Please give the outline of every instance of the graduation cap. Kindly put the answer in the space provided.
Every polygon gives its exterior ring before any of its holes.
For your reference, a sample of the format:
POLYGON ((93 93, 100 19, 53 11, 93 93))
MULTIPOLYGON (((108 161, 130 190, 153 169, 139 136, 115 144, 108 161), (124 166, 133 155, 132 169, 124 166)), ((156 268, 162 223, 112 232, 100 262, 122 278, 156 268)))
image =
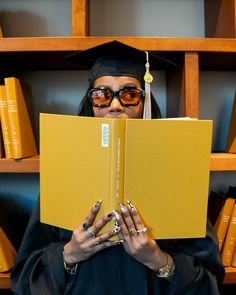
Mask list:
POLYGON ((64 58, 68 61, 82 65, 90 68, 89 77, 89 85, 91 86, 96 79, 103 76, 124 76, 133 77, 139 80, 143 86, 145 83, 145 96, 143 118, 151 118, 150 82, 152 82, 153 78, 149 70, 151 64, 152 70, 161 69, 168 69, 176 67, 176 64, 168 60, 161 57, 152 55, 145 51, 143 51, 127 45, 118 41, 113 41, 79 52, 64 58))

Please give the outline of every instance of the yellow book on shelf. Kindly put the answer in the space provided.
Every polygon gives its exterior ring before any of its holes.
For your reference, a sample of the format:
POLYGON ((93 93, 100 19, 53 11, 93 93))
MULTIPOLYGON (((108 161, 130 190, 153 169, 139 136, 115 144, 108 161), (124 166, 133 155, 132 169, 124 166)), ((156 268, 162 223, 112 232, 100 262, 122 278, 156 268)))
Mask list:
POLYGON ((5 85, 0 85, 0 110, 1 120, 3 139, 4 143, 5 153, 6 158, 12 158, 12 147, 10 129, 9 122, 8 111, 7 102, 5 85))
POLYGON ((230 153, 236 153, 236 91, 235 94, 233 106, 231 114, 231 118, 229 128, 227 140, 226 151, 230 153))
POLYGON ((232 256, 231 265, 231 266, 236 267, 236 246, 235 248, 232 256))
POLYGON ((152 237, 161 239, 170 238, 205 237, 209 178, 212 122, 203 120, 171 120, 109 119, 47 114, 40 114, 40 194, 41 222, 72 230, 81 224, 93 205, 99 199, 103 200, 99 217, 115 209, 119 210, 118 203, 130 200, 138 209, 152 237))
POLYGON ((222 256, 222 261, 224 266, 230 266, 231 264, 232 258, 236 243, 236 204, 234 204, 234 206, 230 219, 228 228, 223 246, 222 251, 221 258, 222 256))
POLYGON ((0 272, 4 272, 9 270, 14 266, 16 258, 16 252, 14 248, 9 240, 5 234, 1 227, 0 228, 0 272))
POLYGON ((33 132, 32 123, 30 119, 31 114, 30 113, 29 108, 27 108, 27 104, 26 100, 31 98, 26 97, 26 93, 30 95, 30 86, 25 83, 21 82, 15 77, 9 77, 4 79, 6 88, 7 104, 8 106, 9 124, 11 132, 12 147, 13 159, 22 158, 30 156, 37 155, 37 151, 36 144, 33 132))
POLYGON ((227 198, 222 209, 216 222, 215 227, 216 232, 219 242, 219 247, 221 251, 223 245, 229 224, 230 219, 232 214, 235 202, 235 199, 231 198, 227 198))

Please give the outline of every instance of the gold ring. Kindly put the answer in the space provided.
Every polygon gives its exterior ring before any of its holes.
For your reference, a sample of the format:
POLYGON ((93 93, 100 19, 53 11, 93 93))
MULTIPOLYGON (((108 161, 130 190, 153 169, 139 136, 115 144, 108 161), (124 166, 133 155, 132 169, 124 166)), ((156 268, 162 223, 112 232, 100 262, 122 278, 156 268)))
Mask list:
POLYGON ((137 234, 137 232, 135 228, 131 228, 130 230, 129 228, 129 232, 131 236, 136 236, 137 234))
POLYGON ((90 237, 96 237, 96 233, 94 231, 90 226, 88 229, 88 233, 92 236, 90 237))
POLYGON ((147 232, 147 228, 145 227, 136 231, 138 233, 143 233, 147 232))

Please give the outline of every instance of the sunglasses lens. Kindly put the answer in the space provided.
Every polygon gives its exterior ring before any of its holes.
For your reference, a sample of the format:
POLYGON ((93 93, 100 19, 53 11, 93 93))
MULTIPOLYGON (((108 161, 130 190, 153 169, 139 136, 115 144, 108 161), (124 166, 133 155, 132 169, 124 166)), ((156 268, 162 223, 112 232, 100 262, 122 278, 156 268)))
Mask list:
POLYGON ((93 102, 95 105, 99 105, 101 106, 109 104, 113 96, 110 90, 108 89, 95 89, 90 93, 90 97, 93 102))
POLYGON ((133 88, 129 89, 124 89, 120 90, 119 95, 121 100, 124 105, 137 105, 142 97, 142 92, 138 89, 133 88))

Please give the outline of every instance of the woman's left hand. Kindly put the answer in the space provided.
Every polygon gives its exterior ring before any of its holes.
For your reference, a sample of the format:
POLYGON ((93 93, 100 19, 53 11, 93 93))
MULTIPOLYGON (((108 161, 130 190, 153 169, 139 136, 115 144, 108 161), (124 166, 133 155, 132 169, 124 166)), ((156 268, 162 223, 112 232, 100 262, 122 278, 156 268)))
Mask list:
POLYGON ((137 210, 129 200, 127 208, 124 204, 120 203, 121 213, 122 211, 122 216, 117 212, 115 212, 115 216, 117 222, 121 228, 120 234, 119 232, 118 237, 124 240, 123 245, 127 253, 141 263, 145 265, 153 270, 157 271, 161 267, 166 264, 167 260, 167 255, 160 249, 155 240, 152 239, 148 234, 148 232, 137 210))

